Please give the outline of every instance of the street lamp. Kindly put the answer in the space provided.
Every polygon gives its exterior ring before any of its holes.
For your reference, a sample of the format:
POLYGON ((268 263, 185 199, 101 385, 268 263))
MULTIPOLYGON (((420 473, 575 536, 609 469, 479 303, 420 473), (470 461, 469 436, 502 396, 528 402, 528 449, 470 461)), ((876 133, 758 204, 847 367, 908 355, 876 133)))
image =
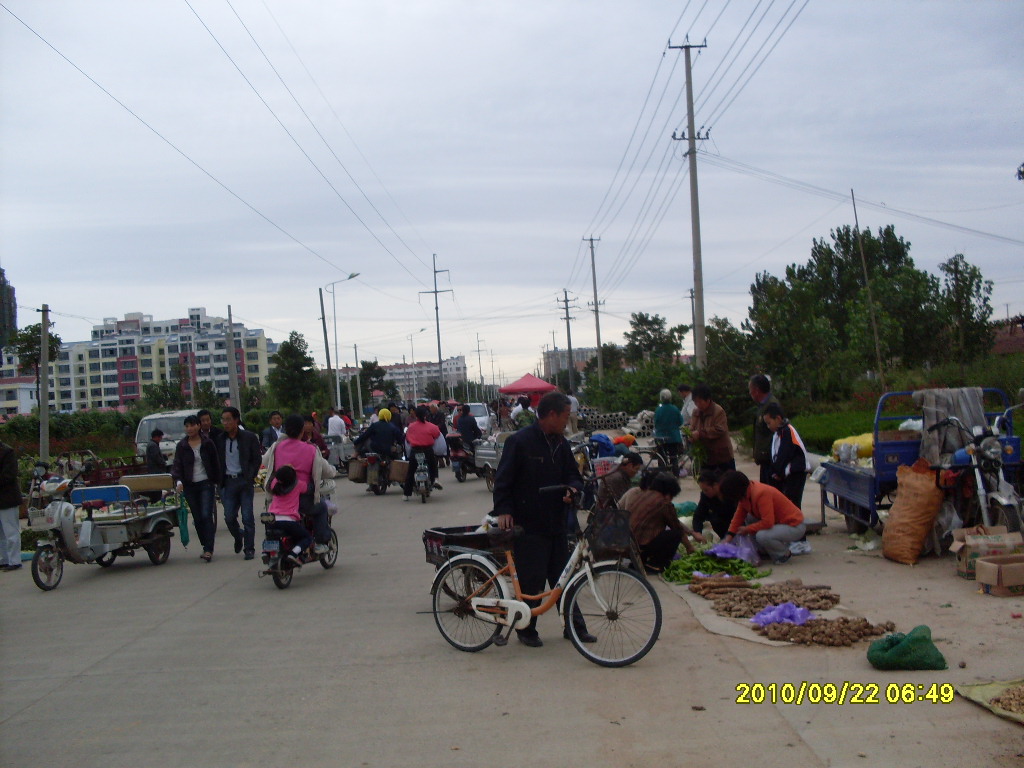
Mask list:
MULTIPOLYGON (((343 283, 358 277, 360 273, 352 272, 346 278, 328 283, 324 288, 329 290, 332 296, 332 310, 334 329, 335 363, 335 382, 336 388, 335 407, 340 407, 340 369, 341 363, 339 355, 338 336, 336 309, 336 299, 334 286, 339 283, 343 283)), ((352 397, 350 381, 347 380, 350 409, 352 406, 352 397)), ((358 360, 356 364, 358 368, 358 360)))
POLYGON ((412 400, 415 405, 417 390, 416 383, 415 358, 413 344, 413 337, 427 329, 425 327, 416 332, 407 336, 410 343, 410 350, 412 370, 412 400))

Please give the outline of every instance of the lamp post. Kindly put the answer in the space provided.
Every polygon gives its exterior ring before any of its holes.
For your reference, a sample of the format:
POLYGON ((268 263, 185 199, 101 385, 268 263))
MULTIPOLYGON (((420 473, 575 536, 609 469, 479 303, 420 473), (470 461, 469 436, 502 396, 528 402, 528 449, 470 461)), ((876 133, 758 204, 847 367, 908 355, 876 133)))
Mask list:
MULTIPOLYGON (((334 286, 339 283, 343 283, 358 277, 360 273, 352 272, 348 277, 328 283, 324 288, 329 290, 332 296, 332 310, 334 330, 335 362, 335 394, 336 394, 334 406, 339 408, 340 404, 340 372, 341 360, 339 355, 338 336, 336 309, 336 298, 334 286)), ((351 385, 348 381, 349 408, 353 406, 352 400, 351 385)))
POLYGON ((412 369, 412 396, 411 400, 415 404, 417 389, 416 383, 415 358, 413 343, 414 336, 426 330, 425 327, 416 332, 407 336, 410 343, 410 358, 412 369))

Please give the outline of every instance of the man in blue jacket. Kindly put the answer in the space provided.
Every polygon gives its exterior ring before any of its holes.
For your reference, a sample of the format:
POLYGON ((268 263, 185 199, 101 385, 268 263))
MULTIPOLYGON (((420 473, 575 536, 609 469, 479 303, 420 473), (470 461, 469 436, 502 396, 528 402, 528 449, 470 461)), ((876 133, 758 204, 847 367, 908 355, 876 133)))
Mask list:
MULTIPOLYGON (((567 396, 559 392, 550 392, 542 398, 537 407, 537 421, 509 436, 504 445, 496 475, 493 496, 495 513, 501 529, 510 529, 515 525, 523 527, 523 534, 515 539, 513 549, 521 588, 525 594, 537 594, 544 589, 545 581, 553 588, 568 560, 566 504, 571 502, 570 494, 539 493, 541 487, 566 484, 582 492, 583 481, 564 432, 571 411, 567 396)), ((520 641, 531 648, 543 645, 536 629, 536 616, 527 629, 516 631, 520 641)), ((573 616, 581 641, 593 642, 597 639, 585 632, 582 616, 573 616)), ((526 601, 533 607, 540 601, 526 601)), ((566 628, 562 636, 570 636, 566 628)))

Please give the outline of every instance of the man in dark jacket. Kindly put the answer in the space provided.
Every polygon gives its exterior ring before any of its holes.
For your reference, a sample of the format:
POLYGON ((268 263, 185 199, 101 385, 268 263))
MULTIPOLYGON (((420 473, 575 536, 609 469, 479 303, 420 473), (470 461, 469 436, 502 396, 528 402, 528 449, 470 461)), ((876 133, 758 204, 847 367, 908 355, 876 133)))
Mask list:
POLYGON ((15 571, 21 569, 21 532, 19 520, 19 509, 22 497, 19 485, 18 464, 14 449, 4 443, 0 443, 0 571, 15 571))
POLYGON ((160 448, 160 444, 164 434, 161 429, 154 429, 151 434, 151 439, 146 447, 146 459, 147 471, 150 473, 166 473, 168 469, 167 461, 160 448))
MULTIPOLYGON (((539 488, 555 485, 567 485, 581 491, 583 482, 569 444, 563 436, 570 412, 569 399, 559 391, 544 395, 538 405, 538 421, 510 436, 505 442, 496 475, 493 496, 495 513, 502 529, 509 529, 516 525, 523 527, 523 534, 514 540, 514 553, 521 589, 528 594, 537 594, 544 590, 545 581, 553 588, 568 560, 566 504, 571 502, 571 494, 540 493, 539 488)), ((532 618, 528 629, 516 631, 520 641, 531 648, 543 645, 536 629, 536 617, 532 618)), ((582 628, 583 616, 573 616, 581 640, 592 643, 595 639, 582 628)), ((533 607, 540 601, 526 601, 533 607)), ((570 636, 566 628, 562 635, 570 636)))
POLYGON ((262 452, 259 438, 254 433, 240 428, 240 413, 235 407, 225 407, 221 414, 221 422, 224 429, 217 434, 214 440, 220 464, 222 483, 220 492, 223 506, 226 526, 234 538, 234 551, 238 553, 244 550, 246 560, 253 560, 255 551, 254 483, 262 461, 262 452), (239 528, 238 517, 240 508, 244 532, 239 528))
POLYGON ((269 417, 269 426, 262 432, 261 445, 264 451, 265 451, 279 439, 284 435, 282 430, 283 416, 279 411, 275 410, 270 412, 269 417))

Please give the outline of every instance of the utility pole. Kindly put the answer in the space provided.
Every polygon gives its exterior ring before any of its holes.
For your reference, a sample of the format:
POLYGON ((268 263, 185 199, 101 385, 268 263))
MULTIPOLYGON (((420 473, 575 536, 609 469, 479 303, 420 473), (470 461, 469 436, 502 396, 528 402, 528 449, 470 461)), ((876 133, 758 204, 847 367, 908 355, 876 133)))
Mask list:
POLYGON ((232 312, 231 305, 228 305, 228 330, 226 347, 227 347, 229 362, 229 395, 232 405, 241 411, 238 375, 236 355, 235 336, 233 327, 232 312))
POLYGON ((361 385, 360 368, 357 344, 353 344, 354 350, 355 364, 357 391, 359 412, 358 415, 361 420, 363 417, 363 402, 361 385))
POLYGON ((704 369, 707 363, 706 350, 706 332, 705 328, 700 225, 698 194, 696 153, 696 139, 706 140, 708 136, 707 131, 702 138, 695 129, 691 60, 691 48, 706 48, 706 41, 700 45, 685 44, 680 46, 673 46, 669 43, 669 49, 683 49, 685 56, 686 90, 687 102, 687 136, 679 137, 673 132, 672 139, 677 140, 688 140, 688 150, 691 210, 691 229, 693 256, 694 284, 695 297, 694 302, 694 330, 695 364, 700 369, 704 369))
POLYGON ((482 353, 481 340, 479 335, 477 332, 476 337, 477 341, 478 365, 480 377, 480 392, 481 402, 486 401, 483 394, 484 380, 484 375, 482 365, 482 353))
POLYGON ((492 389, 494 390, 493 394, 496 399, 498 397, 497 389, 494 370, 494 355, 493 350, 489 350, 490 354, 491 379, 492 389))
POLYGON ((885 375, 882 362, 876 317, 868 271, 860 232, 853 189, 851 187, 851 197, 855 218, 855 231, 859 248, 866 287, 868 295, 869 307, 878 369, 883 392, 887 391, 885 380, 885 375))
POLYGON ((590 247, 594 299, 592 305, 595 318, 597 349, 598 375, 598 380, 599 386, 603 381, 603 358, 599 316, 599 307, 601 303, 598 299, 595 260, 595 252, 594 245, 595 241, 599 242, 600 238, 595 239, 593 236, 583 239, 589 243, 590 247))
POLYGON ((39 439, 40 462, 49 462, 49 332, 49 309, 48 304, 43 304, 41 310, 41 344, 39 358, 39 377, 38 400, 40 426, 39 439))
POLYGON ((449 270, 438 270, 436 267, 436 254, 433 254, 433 279, 434 289, 431 291, 420 291, 419 294, 430 293, 434 294, 435 306, 435 317, 437 344, 439 382, 442 398, 445 390, 445 385, 443 371, 443 363, 441 345, 439 319, 439 315, 438 294, 442 292, 453 292, 451 288, 439 291, 437 287, 437 274, 444 272, 449 272, 449 270))
POLYGON ((571 339, 571 331, 570 322, 573 318, 569 316, 570 302, 567 289, 563 289, 563 298, 562 302, 565 313, 564 319, 566 323, 568 359, 568 390, 574 390, 574 364, 571 339))

